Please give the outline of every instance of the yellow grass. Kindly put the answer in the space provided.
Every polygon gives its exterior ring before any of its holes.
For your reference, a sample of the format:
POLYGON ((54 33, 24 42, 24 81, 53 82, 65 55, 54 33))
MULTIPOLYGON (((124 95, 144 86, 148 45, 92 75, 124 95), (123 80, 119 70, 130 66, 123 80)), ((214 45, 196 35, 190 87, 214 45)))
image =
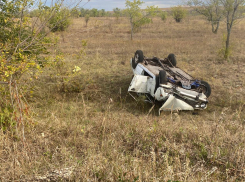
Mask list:
MULTIPOLYGON (((74 19, 72 24, 66 32, 56 34, 61 37, 58 49, 65 54, 66 66, 61 69, 68 70, 78 66, 82 69, 80 74, 68 82, 66 86, 67 92, 60 92, 55 78, 40 77, 33 85, 34 89, 34 97, 28 97, 28 101, 33 111, 33 125, 25 127, 26 142, 22 142, 14 133, 0 133, 0 181, 31 181, 40 179, 36 176, 46 176, 54 170, 69 168, 72 173, 67 179, 73 181, 218 181, 245 181, 245 116, 244 111, 245 49, 245 21, 241 22, 235 26, 232 32, 233 55, 228 62, 218 56, 218 52, 222 47, 222 38, 226 26, 222 24, 217 36, 211 32, 211 26, 204 20, 199 17, 189 17, 179 24, 170 18, 165 23, 158 18, 154 18, 152 24, 147 25, 134 35, 134 40, 130 41, 130 29, 128 19, 104 18, 91 18, 86 28, 84 18, 74 19), (170 53, 174 53, 177 57, 177 65, 192 75, 210 83, 212 90, 207 110, 201 111, 196 116, 191 112, 170 113, 166 111, 159 116, 157 107, 148 115, 151 105, 141 102, 136 102, 126 93, 132 77, 129 61, 137 49, 143 50, 144 54, 149 57, 154 56, 165 58, 170 53), (86 55, 78 56, 82 46, 81 40, 87 40, 86 55)), ((54 180, 67 180, 63 176, 54 180)))

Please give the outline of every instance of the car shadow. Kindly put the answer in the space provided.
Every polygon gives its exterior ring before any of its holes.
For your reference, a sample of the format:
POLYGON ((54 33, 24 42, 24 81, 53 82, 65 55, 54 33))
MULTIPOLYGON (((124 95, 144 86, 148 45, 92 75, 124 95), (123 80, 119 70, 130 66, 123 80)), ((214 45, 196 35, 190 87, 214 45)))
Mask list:
POLYGON ((128 88, 130 84, 132 79, 132 75, 129 75, 119 76, 116 75, 112 77, 100 77, 97 81, 100 85, 102 91, 103 89, 103 97, 112 99, 115 105, 121 106, 119 107, 115 107, 111 109, 118 110, 123 109, 132 114, 135 115, 152 114, 150 115, 158 116, 159 114, 159 109, 161 106, 161 104, 157 103, 153 108, 153 104, 145 101, 147 100, 144 95, 130 94, 128 92, 128 88))

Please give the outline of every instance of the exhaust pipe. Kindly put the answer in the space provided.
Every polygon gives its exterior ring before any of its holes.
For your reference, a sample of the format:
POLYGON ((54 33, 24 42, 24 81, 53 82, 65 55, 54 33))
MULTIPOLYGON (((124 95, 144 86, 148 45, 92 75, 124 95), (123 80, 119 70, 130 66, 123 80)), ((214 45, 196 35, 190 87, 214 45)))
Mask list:
POLYGON ((200 100, 204 102, 207 102, 207 100, 202 98, 200 98, 197 96, 192 95, 181 91, 179 93, 184 96, 186 96, 192 98, 196 100, 200 100))

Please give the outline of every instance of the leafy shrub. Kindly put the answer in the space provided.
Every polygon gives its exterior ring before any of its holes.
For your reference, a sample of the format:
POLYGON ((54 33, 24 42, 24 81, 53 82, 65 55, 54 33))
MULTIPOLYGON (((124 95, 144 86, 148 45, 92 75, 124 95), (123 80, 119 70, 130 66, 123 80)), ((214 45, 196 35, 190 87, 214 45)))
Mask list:
POLYGON ((183 7, 179 6, 171 8, 172 15, 176 22, 181 22, 182 19, 186 17, 187 12, 183 7))
POLYGON ((39 9, 34 12, 30 17, 39 17, 33 19, 29 18, 29 15, 25 13, 33 6, 33 0, 21 0, 19 1, 0 1, 0 60, 1 64, 0 69, 0 125, 0 129, 6 130, 10 128, 14 125, 27 123, 28 111, 28 107, 23 100, 23 93, 30 91, 26 87, 26 83, 31 81, 42 68, 44 64, 40 65, 40 59, 42 64, 48 57, 44 54, 48 54, 47 47, 56 44, 47 34, 41 31, 43 27, 48 27, 53 31, 61 31, 66 29, 70 25, 69 15, 70 13, 68 9, 62 7, 62 3, 50 8, 44 5, 40 1, 39 9), (21 81, 21 77, 25 80, 25 84, 21 81))
POLYGON ((167 12, 161 12, 160 16, 162 21, 165 21, 167 18, 167 12))

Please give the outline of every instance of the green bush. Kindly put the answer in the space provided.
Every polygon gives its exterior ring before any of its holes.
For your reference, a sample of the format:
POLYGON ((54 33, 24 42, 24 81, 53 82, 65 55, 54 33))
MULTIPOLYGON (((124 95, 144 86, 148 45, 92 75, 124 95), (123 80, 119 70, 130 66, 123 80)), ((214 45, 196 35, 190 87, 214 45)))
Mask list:
POLYGON ((162 21, 165 21, 167 18, 167 12, 161 12, 160 16, 162 21))
POLYGON ((30 91, 27 86, 33 78, 37 78, 37 75, 44 66, 40 64, 40 59, 42 63, 50 58, 44 54, 48 54, 47 48, 56 43, 58 43, 41 31, 44 27, 48 27, 53 31, 64 30, 70 25, 69 16, 69 10, 65 8, 61 8, 61 4, 57 4, 51 8, 44 5, 40 2, 39 9, 32 12, 32 14, 29 18, 28 10, 33 6, 33 1, 29 0, 9 1, 5 0, 0 2, 0 60, 1 64, 0 69, 0 116, 0 129, 7 130, 17 124, 19 125, 28 123, 30 114, 29 115, 28 107, 25 103, 25 99, 22 96, 30 91), (31 17, 38 17, 33 19, 31 17))
MULTIPOLYGON (((48 26, 52 32, 63 31, 64 31, 68 28, 71 23, 71 21, 69 17, 70 17, 70 11, 68 9, 64 8, 65 9, 61 9, 53 13, 54 15, 52 15, 48 22, 48 23, 47 27, 48 26)), ((49 13, 47 14, 51 14, 52 13, 49 9, 49 13)))
POLYGON ((187 12, 183 7, 179 6, 171 8, 172 15, 176 22, 181 22, 182 19, 186 17, 187 12))

